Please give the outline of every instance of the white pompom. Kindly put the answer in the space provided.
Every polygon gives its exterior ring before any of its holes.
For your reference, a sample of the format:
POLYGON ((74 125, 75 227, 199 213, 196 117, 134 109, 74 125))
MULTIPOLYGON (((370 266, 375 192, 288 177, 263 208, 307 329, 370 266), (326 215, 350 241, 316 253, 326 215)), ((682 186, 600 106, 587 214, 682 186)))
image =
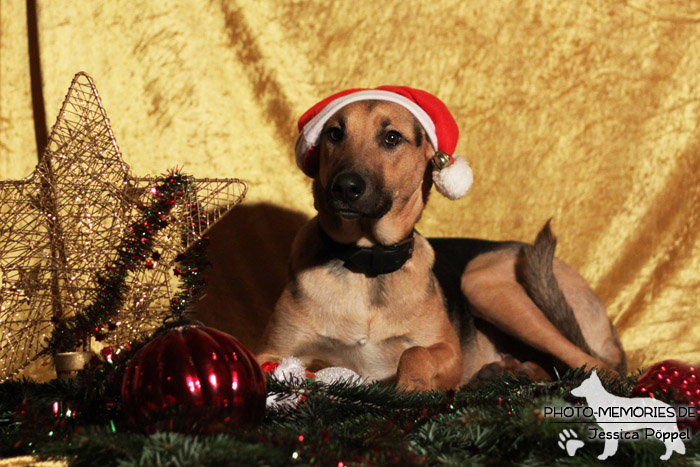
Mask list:
POLYGON ((291 356, 282 359, 279 364, 272 373, 275 378, 282 381, 292 378, 303 381, 306 377, 305 367, 302 361, 296 357, 291 356))
POLYGON ((473 174, 471 169, 465 159, 460 156, 454 156, 454 163, 451 165, 441 170, 435 169, 432 174, 434 183, 437 191, 446 197, 452 200, 458 199, 467 194, 473 182, 473 174))
MULTIPOLYGON (((281 381, 290 381, 296 383, 303 383, 306 378, 306 371, 302 362, 299 358, 291 356, 282 359, 277 367, 272 371, 270 376, 281 381)), ((344 381, 358 385, 364 383, 364 380, 355 372, 347 368, 339 367, 328 367, 316 372, 315 377, 318 382, 325 384, 331 384, 337 382, 344 381)), ((267 396, 266 405, 268 409, 273 409, 293 408, 297 406, 301 398, 301 395, 296 395, 284 398, 281 395, 275 394, 267 396)))
POLYGON ((345 381, 350 383, 354 383, 358 385, 363 382, 362 378, 355 372, 347 368, 339 367, 328 367, 316 372, 316 380, 325 384, 331 384, 336 382, 345 381))
MULTIPOLYGON (((280 381, 304 381, 306 377, 305 367, 300 359, 296 357, 286 357, 280 361, 279 365, 272 371, 271 376, 280 381)), ((266 402, 267 409, 274 408, 291 408, 296 406, 301 398, 301 396, 297 395, 285 398, 276 394, 272 394, 267 397, 266 402)))

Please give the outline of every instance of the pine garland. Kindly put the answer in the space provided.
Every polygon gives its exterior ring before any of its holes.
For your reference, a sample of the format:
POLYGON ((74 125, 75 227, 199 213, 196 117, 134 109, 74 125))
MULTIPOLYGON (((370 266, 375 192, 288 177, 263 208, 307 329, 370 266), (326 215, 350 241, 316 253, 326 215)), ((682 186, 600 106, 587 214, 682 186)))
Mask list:
MULTIPOLYGON (((57 380, 43 384, 15 380, 0 384, 0 456, 28 454, 69 459, 73 465, 454 465, 552 465, 558 463, 573 465, 595 465, 603 444, 587 440, 586 425, 543 417, 542 406, 573 405, 578 401, 568 393, 589 375, 582 369, 567 372, 556 382, 537 383, 525 378, 506 375, 476 387, 444 392, 405 393, 383 384, 354 386, 345 382, 326 385, 309 380, 301 384, 270 379, 268 385, 269 392, 289 396, 302 395, 302 402, 297 407, 268 411, 262 425, 254 429, 240 430, 230 429, 212 434, 167 432, 148 435, 137 432, 128 426, 119 406, 118 383, 121 379, 119 367, 86 372, 70 380, 57 380), (557 444, 559 434, 565 428, 574 429, 587 444, 570 458, 557 444), (65 410, 55 415, 53 409, 57 400, 65 410)), ((654 439, 620 443, 616 454, 605 462, 611 465, 655 465, 665 446, 654 439)), ((686 455, 674 454, 665 465, 689 465, 700 461, 700 433, 686 444, 686 455)), ((637 375, 627 377, 611 377, 603 381, 609 393, 629 396, 637 375)), ((198 420, 184 420, 182 426, 196 426, 198 420)))

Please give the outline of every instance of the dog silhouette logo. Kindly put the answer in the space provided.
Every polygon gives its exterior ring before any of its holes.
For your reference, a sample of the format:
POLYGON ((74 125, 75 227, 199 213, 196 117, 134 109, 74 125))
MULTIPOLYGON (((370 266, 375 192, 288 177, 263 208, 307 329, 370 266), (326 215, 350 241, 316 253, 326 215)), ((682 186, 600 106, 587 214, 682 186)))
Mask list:
MULTIPOLYGON (((676 421, 676 411, 671 405, 653 398, 643 397, 628 398, 612 395, 606 391, 594 370, 589 377, 579 386, 571 390, 571 394, 585 399, 587 404, 591 409, 596 422, 602 430, 593 437, 605 440, 604 451, 597 459, 604 460, 616 453, 620 439, 639 439, 639 431, 643 432, 647 439, 652 437, 665 443, 666 451, 659 459, 668 460, 674 451, 680 454, 685 454, 685 446, 683 440, 688 434, 679 431, 676 421)), ((571 436, 567 436, 567 442, 571 442, 571 436)), ((560 444, 566 446, 561 440, 560 444)))

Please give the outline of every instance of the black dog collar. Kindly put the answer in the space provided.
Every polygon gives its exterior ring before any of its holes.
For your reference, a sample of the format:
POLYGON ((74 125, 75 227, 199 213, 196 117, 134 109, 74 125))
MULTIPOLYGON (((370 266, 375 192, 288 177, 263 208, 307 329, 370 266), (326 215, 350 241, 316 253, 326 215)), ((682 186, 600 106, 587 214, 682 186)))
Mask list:
POLYGON ((334 241, 319 225, 320 236, 334 256, 343 261, 345 267, 373 276, 394 272, 401 268, 412 256, 414 245, 414 231, 405 239, 391 246, 375 245, 371 247, 361 247, 354 244, 345 244, 334 241))

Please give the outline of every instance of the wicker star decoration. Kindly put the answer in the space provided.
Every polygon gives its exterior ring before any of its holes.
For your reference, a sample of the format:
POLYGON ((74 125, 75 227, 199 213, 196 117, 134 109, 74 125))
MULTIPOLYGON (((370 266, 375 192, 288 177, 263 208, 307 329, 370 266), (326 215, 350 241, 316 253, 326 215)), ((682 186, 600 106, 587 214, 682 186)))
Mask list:
MULTIPOLYGON (((15 375, 41 354, 56 323, 78 313, 96 299, 97 287, 95 279, 118 254, 116 250, 128 227, 142 212, 159 177, 132 178, 128 166, 123 160, 93 80, 82 71, 75 76, 50 135, 48 145, 35 172, 25 179, 17 181, 0 181, 0 381, 15 375)), ((231 208, 243 200, 247 190, 246 184, 238 179, 190 179, 194 188, 184 195, 168 214, 167 226, 156 238, 154 255, 135 269, 128 278, 125 299, 117 321, 107 333, 108 344, 128 342, 158 326, 169 313, 169 300, 173 293, 175 258, 206 233, 231 208), (196 225, 196 231, 184 228, 185 224, 196 225)))

